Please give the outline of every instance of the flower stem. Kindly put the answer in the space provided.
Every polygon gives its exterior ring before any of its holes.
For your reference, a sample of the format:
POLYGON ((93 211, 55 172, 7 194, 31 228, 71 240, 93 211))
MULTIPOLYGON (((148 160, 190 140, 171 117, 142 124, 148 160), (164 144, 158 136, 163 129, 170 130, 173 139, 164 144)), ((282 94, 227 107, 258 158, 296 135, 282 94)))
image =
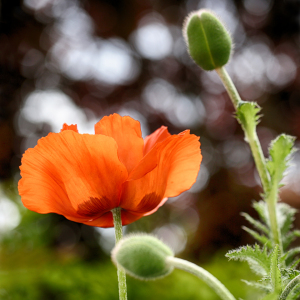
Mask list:
MULTIPOLYGON (((119 207, 111 210, 111 211, 113 215, 113 219, 115 231, 115 238, 116 244, 120 241, 123 235, 122 226, 121 212, 121 208, 119 207)), ((125 271, 119 266, 117 266, 118 281, 119 293, 119 300, 127 300, 127 293, 126 276, 125 271)))
POLYGON ((279 245, 279 250, 280 248, 281 253, 283 253, 283 248, 281 234, 278 224, 277 216, 276 211, 276 206, 278 199, 278 187, 277 185, 273 185, 270 190, 267 196, 266 200, 268 205, 268 209, 270 225, 274 242, 274 243, 279 245))
POLYGON ((221 299, 226 300, 235 300, 235 298, 221 282, 206 270, 192 263, 176 257, 169 256, 166 260, 166 263, 174 267, 188 272, 196 276, 202 280, 207 284, 219 295, 221 299))
MULTIPOLYGON (((260 143, 257 136, 256 131, 250 131, 246 129, 245 134, 246 138, 249 143, 256 165, 258 171, 261 179, 263 188, 266 193, 269 188, 269 177, 264 156, 261 147, 260 143)), ((216 69, 216 70, 222 81, 229 95, 236 110, 238 110, 239 105, 242 101, 229 75, 224 67, 216 69)))
MULTIPOLYGON (((266 165, 266 161, 264 157, 260 143, 255 130, 250 130, 247 128, 243 128, 244 130, 245 136, 250 146, 254 159, 262 184, 266 197, 266 202, 267 204, 271 230, 274 243, 279 245, 279 247, 282 251, 282 242, 279 228, 278 223, 276 211, 276 201, 278 193, 278 188, 269 186, 271 185, 269 174, 266 165)), ((229 75, 224 67, 215 69, 220 77, 231 99, 235 109, 237 110, 242 101, 229 75)))

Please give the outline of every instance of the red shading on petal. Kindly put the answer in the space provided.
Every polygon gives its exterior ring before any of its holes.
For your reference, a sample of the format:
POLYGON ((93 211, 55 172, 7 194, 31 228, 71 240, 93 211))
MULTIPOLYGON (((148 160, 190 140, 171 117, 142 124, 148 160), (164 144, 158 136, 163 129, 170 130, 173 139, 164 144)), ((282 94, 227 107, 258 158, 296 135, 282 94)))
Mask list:
MULTIPOLYGON (((84 222, 83 223, 90 226, 103 227, 103 228, 114 227, 113 221, 113 217, 111 212, 108 212, 99 217, 99 218, 84 222)), ((133 214, 127 211, 122 209, 121 211, 122 225, 124 226, 134 222, 139 219, 143 217, 143 215, 135 214, 133 214)))
POLYGON ((155 145, 144 158, 144 161, 156 159, 157 167, 141 178, 128 181, 124 183, 120 206, 126 210, 133 214, 139 214, 146 215, 156 211, 159 206, 165 201, 164 198, 176 196, 191 187, 196 180, 200 165, 201 159, 199 137, 191 134, 187 131, 177 135, 170 136, 162 142, 155 145))
POLYGON ((51 133, 45 138, 40 139, 36 147, 26 151, 22 159, 21 174, 22 178, 19 182, 19 191, 24 206, 34 211, 41 213, 45 213, 54 212, 63 215, 72 221, 83 222, 96 218, 119 205, 120 190, 123 182, 127 179, 128 175, 127 171, 123 164, 118 159, 116 142, 110 137, 98 135, 79 134, 71 130, 67 130, 60 133, 51 133))
POLYGON ((161 127, 151 134, 145 138, 144 143, 144 155, 146 155, 154 146, 156 144, 163 141, 170 136, 170 134, 166 126, 161 126, 161 127))
POLYGON ((62 128, 61 131, 62 132, 66 130, 71 130, 78 133, 77 124, 74 124, 68 125, 65 123, 64 123, 62 128))
POLYGON ((83 216, 89 218, 95 218, 102 215, 107 212, 111 210, 112 203, 111 202, 107 197, 102 197, 101 199, 93 197, 92 196, 89 200, 82 203, 78 205, 77 212, 80 216, 83 216))
POLYGON ((150 215, 157 211, 157 210, 167 202, 168 198, 166 197, 167 198, 163 198, 159 203, 153 210, 149 211, 142 216, 145 216, 150 215))
POLYGON ((129 174, 143 157, 143 149, 144 141, 143 141, 139 122, 135 120, 128 116, 122 117, 116 113, 112 115, 103 117, 95 126, 95 133, 103 135, 112 137, 117 143, 118 147, 118 155, 120 160, 126 167, 129 174))
POLYGON ((88 221, 84 222, 83 223, 90 226, 102 227, 105 228, 114 227, 113 221, 113 217, 111 212, 110 211, 105 213, 99 217, 95 219, 92 219, 88 221))

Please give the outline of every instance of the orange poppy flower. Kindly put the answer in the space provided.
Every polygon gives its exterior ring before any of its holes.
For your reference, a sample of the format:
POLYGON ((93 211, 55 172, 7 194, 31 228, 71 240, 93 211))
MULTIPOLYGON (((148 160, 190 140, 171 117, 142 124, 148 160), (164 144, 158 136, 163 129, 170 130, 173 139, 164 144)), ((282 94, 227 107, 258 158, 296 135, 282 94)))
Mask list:
POLYGON ((122 207, 121 215, 123 225, 131 223, 146 215, 152 214, 170 197, 176 196, 190 188, 195 181, 199 170, 202 157, 200 151, 199 137, 191 134, 187 130, 177 135, 170 135, 167 128, 163 126, 143 140, 139 122, 127 116, 122 117, 117 114, 113 114, 100 120, 95 126, 95 135, 78 133, 77 126, 64 124, 60 133, 51 133, 46 137, 40 139, 35 147, 27 150, 22 158, 21 173, 21 179, 18 186, 22 201, 25 207, 39 213, 55 213, 63 215, 70 220, 93 226, 106 227, 113 227, 112 208, 122 207))

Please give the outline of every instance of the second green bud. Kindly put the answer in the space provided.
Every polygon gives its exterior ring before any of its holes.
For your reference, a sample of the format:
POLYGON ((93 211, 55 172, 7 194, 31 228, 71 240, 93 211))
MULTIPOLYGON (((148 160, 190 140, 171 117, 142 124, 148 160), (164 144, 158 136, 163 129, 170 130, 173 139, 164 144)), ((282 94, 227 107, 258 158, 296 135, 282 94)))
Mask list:
POLYGON ((166 261, 167 257, 175 255, 172 250, 160 240, 153 236, 144 234, 140 234, 138 235, 130 235, 120 241, 112 251, 112 259, 115 264, 120 266, 130 275, 142 280, 152 280, 166 276, 173 270, 173 267, 167 264, 166 261))

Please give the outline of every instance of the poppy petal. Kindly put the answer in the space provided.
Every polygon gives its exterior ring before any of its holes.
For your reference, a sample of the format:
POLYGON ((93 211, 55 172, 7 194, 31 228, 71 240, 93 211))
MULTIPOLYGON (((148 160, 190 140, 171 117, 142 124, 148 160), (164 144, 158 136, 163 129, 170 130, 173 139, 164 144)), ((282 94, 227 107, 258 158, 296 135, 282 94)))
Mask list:
POLYGON ((119 206, 119 198, 121 185, 127 179, 128 175, 126 168, 118 159, 116 142, 110 137, 99 135, 78 134, 72 130, 66 130, 60 133, 50 133, 47 137, 40 139, 37 146, 26 151, 22 159, 21 174, 22 178, 19 182, 19 191, 24 205, 28 208, 40 213, 46 213, 53 212, 64 215, 68 218, 75 221, 84 220, 88 221, 96 218, 115 207, 119 206))
POLYGON ((162 142, 166 139, 171 136, 166 126, 160 126, 162 127, 158 129, 153 133, 145 138, 144 143, 144 157, 139 163, 132 171, 129 175, 128 181, 129 180, 138 179, 144 176, 149 172, 151 171, 157 166, 158 162, 158 154, 159 152, 157 146, 156 149, 150 152, 154 147, 157 144, 162 142))
POLYGON ((78 133, 77 124, 74 124, 68 125, 65 123, 64 123, 62 128, 61 131, 62 132, 66 130, 73 130, 73 131, 78 133))
POLYGON ((135 180, 140 178, 144 176, 155 168, 157 168, 156 167, 158 163, 158 151, 151 151, 147 156, 143 157, 143 158, 139 163, 131 172, 129 175, 128 180, 135 180))
POLYGON ((167 185, 164 197, 174 197, 191 188, 191 187, 195 182, 199 171, 202 158, 200 147, 199 137, 195 135, 189 133, 189 131, 187 130, 178 135, 182 137, 174 146, 172 153, 168 156, 169 164, 169 172, 168 176, 167 185))
POLYGON ((103 135, 112 137, 116 142, 118 146, 118 155, 120 160, 126 167, 129 174, 133 169, 143 157, 143 147, 144 143, 141 132, 140 123, 128 116, 122 117, 116 113, 112 115, 103 117, 95 126, 95 133, 103 135))
POLYGON ((200 163, 202 158, 199 147, 199 137, 189 134, 189 130, 178 135, 173 135, 169 137, 162 142, 155 145, 145 157, 144 160, 151 159, 152 161, 156 155, 157 159, 157 167, 143 177, 135 180, 125 181, 120 206, 130 212, 144 215, 155 211, 158 206, 164 201, 164 198, 176 196, 190 188, 195 181, 200 167, 200 163))
POLYGON ((163 141, 170 136, 170 134, 166 126, 161 126, 161 127, 151 134, 145 138, 144 143, 144 155, 146 155, 154 146, 156 144, 163 141))

